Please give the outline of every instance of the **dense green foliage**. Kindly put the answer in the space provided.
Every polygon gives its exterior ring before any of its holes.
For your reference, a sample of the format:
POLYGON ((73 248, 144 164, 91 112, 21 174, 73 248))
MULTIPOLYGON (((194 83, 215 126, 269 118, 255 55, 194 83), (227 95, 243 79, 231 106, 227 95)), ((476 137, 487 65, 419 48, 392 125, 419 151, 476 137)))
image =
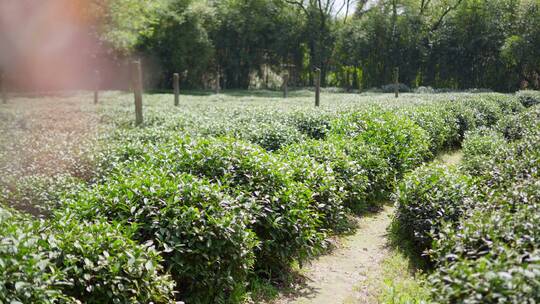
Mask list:
MULTIPOLYGON (((414 241, 412 249, 419 253, 425 252, 434 269, 428 280, 434 301, 442 303, 533 303, 538 301, 538 223, 540 188, 539 164, 540 150, 538 131, 538 105, 521 113, 506 116, 491 128, 482 128, 467 133, 463 145, 464 159, 460 171, 453 169, 453 174, 449 175, 449 168, 439 165, 429 168, 422 168, 407 177, 397 194, 398 210, 395 223, 399 232, 413 240, 428 240, 423 242, 414 241), (449 176, 454 176, 467 181, 467 187, 456 196, 456 190, 461 185, 459 181, 447 182, 449 176), (414 220, 426 225, 410 225, 414 220), (431 213, 426 216, 426 209, 431 213)), ((534 105, 528 98, 519 98, 524 107, 534 105)))
POLYGON ((408 171, 430 157, 429 147, 430 143, 429 138, 425 130, 421 128, 411 120, 403 116, 399 116, 388 112, 357 112, 337 120, 332 130, 334 133, 344 135, 361 140, 366 143, 377 147, 380 154, 383 158, 388 160, 390 167, 395 170, 397 177, 402 172, 408 171))
POLYGON ((118 225, 112 225, 103 221, 89 222, 76 221, 67 216, 49 226, 42 221, 32 220, 5 209, 0 209, 0 231, 1 235, 0 250, 0 301, 8 303, 77 303, 129 302, 144 303, 148 302, 161 303, 170 303, 173 299, 173 284, 169 277, 161 275, 162 270, 161 259, 155 249, 150 245, 140 245, 129 239, 130 234, 121 234, 125 229, 118 225))
POLYGON ((467 197, 470 185, 469 178, 456 172, 457 170, 439 164, 435 164, 419 168, 405 178, 401 183, 398 189, 396 202, 399 207, 396 213, 395 219, 399 236, 411 242, 412 248, 419 254, 430 248, 434 235, 438 235, 443 221, 456 222, 470 203, 467 197))
POLYGON ((226 294, 235 289, 245 278, 253 263, 253 249, 257 244, 251 232, 247 230, 248 216, 239 201, 222 193, 220 187, 186 174, 174 174, 167 171, 165 167, 159 169, 142 166, 136 164, 129 168, 130 174, 121 174, 110 176, 103 185, 80 194, 70 206, 80 217, 89 218, 103 216, 113 220, 118 220, 127 225, 136 224, 135 238, 142 243, 152 241, 163 254, 166 266, 182 291, 190 295, 190 299, 205 302, 217 302, 220 294, 226 294))
POLYGON ((422 1, 418 0, 374 1, 234 0, 207 1, 203 0, 158 0, 149 2, 138 0, 97 0, 90 10, 97 18, 97 29, 102 40, 109 42, 114 49, 122 53, 133 53, 148 58, 149 76, 161 87, 169 88, 173 71, 182 73, 182 82, 189 87, 213 87, 218 80, 222 88, 246 88, 251 87, 280 88, 283 73, 290 73, 292 85, 299 86, 313 85, 315 67, 321 69, 323 85, 339 86, 347 90, 377 88, 388 92, 393 91, 394 68, 399 67, 400 89, 404 91, 420 87, 419 91, 436 91, 428 86, 447 89, 487 88, 500 91, 510 91, 525 88, 540 89, 540 29, 540 4, 533 0, 450 0, 422 1), (340 7, 344 3, 353 3, 357 6, 340 7))
MULTIPOLYGON (((500 245, 507 241, 493 227, 497 223, 481 220, 479 216, 511 218, 523 206, 532 205, 538 194, 538 106, 523 112, 528 100, 504 94, 410 95, 397 102, 374 95, 364 102, 343 93, 336 103, 312 111, 301 98, 276 103, 251 101, 249 109, 245 104, 254 97, 236 97, 240 101, 231 101, 222 96, 200 97, 210 101, 184 102, 181 107, 171 109, 168 95, 149 96, 145 125, 135 128, 125 107, 131 99, 105 106, 103 118, 112 120, 117 128, 102 138, 103 147, 94 158, 98 163, 89 184, 71 178, 37 179, 33 190, 31 178, 19 188, 3 192, 2 204, 22 197, 29 203, 45 203, 53 216, 45 220, 29 219, 10 212, 0 224, 1 243, 10 245, 0 248, 0 266, 17 263, 14 273, 6 271, 0 282, 10 299, 49 302, 74 300, 166 303, 173 299, 197 303, 227 303, 244 301, 256 280, 278 283, 294 264, 301 265, 326 249, 328 237, 350 229, 349 214, 378 208, 394 192, 398 207, 395 229, 417 254, 432 250, 427 258, 436 269, 458 267, 445 273, 460 275, 479 257, 451 258, 456 246, 472 249, 474 245, 458 238, 466 219, 480 231, 494 231, 500 245), (440 164, 422 165, 443 150, 461 145, 462 138, 465 158, 463 168, 448 168, 440 164), (19 281, 31 284, 27 294, 21 295, 14 284, 19 281), (14 243, 13 239, 26 239, 30 241, 14 243)), ((433 287, 445 291, 438 296, 453 300, 465 295, 448 287, 437 269, 433 274, 433 287)), ((514 259, 516 251, 505 251, 509 259, 493 259, 493 267, 522 266, 514 259)), ((523 222, 522 229, 524 240, 536 231, 523 222)), ((516 273, 516 284, 525 284, 516 273)), ((516 297, 525 297, 526 293, 516 293, 516 297)))

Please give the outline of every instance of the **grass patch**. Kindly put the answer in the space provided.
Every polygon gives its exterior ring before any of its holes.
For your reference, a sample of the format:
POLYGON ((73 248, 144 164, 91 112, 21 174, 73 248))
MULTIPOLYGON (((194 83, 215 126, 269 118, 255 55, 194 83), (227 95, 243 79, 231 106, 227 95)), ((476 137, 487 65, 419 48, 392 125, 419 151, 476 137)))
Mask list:
POLYGON ((462 150, 458 150, 454 151, 446 151, 439 154, 436 158, 436 160, 437 160, 448 165, 459 165, 461 162, 463 158, 463 154, 462 150))
POLYGON ((382 278, 379 287, 380 292, 377 300, 378 303, 401 304, 427 303, 429 298, 429 292, 425 284, 425 275, 414 267, 408 258, 402 253, 393 249, 389 255, 382 263, 382 278))

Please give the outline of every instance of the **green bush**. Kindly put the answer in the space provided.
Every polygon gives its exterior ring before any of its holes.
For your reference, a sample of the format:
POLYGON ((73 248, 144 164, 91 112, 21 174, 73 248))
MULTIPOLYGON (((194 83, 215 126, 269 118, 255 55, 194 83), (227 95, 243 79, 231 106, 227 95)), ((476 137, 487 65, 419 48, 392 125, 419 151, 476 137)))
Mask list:
POLYGON ((485 159, 477 161, 482 164, 481 179, 475 180, 482 193, 473 197, 472 203, 468 204, 471 208, 465 212, 457 225, 453 220, 444 224, 436 238, 429 255, 437 268, 428 280, 432 287, 432 299, 439 303, 535 303, 540 300, 538 290, 540 286, 540 245, 537 241, 540 237, 540 162, 540 137, 524 128, 525 134, 521 140, 506 145, 501 134, 486 129, 480 130, 467 139, 464 146, 467 150, 464 156, 484 155, 485 159))
POLYGON ((494 100, 484 96, 480 96, 475 98, 474 98, 463 101, 464 105, 473 109, 474 113, 475 125, 477 127, 489 127, 495 125, 503 116, 503 112, 500 105, 494 100))
POLYGON ((440 105, 431 106, 415 107, 407 111, 407 116, 411 118, 414 122, 424 129, 429 135, 431 142, 431 152, 436 153, 446 148, 450 148, 459 143, 459 130, 458 119, 453 114, 453 112, 440 105))
POLYGON ((482 183, 487 189, 486 191, 493 192, 493 190, 503 193, 506 191, 512 191, 512 188, 515 183, 523 180, 540 178, 540 146, 540 135, 532 135, 524 138, 520 141, 514 142, 492 154, 490 161, 486 166, 483 176, 482 183))
POLYGON ((435 163, 423 166, 406 176, 400 184, 395 196, 396 213, 393 225, 397 236, 410 241, 411 248, 415 253, 420 254, 431 247, 432 240, 444 222, 456 223, 470 203, 469 198, 471 183, 470 178, 459 173, 458 169, 435 163))
POLYGON ((177 282, 182 297, 201 303, 222 302, 238 288, 244 288, 243 284, 254 263, 253 249, 258 244, 253 234, 246 226, 250 219, 246 210, 239 201, 223 194, 220 187, 186 174, 173 174, 161 169, 134 165, 130 174, 120 174, 111 176, 103 185, 80 195, 78 199, 69 203, 69 207, 80 217, 87 218, 102 216, 114 221, 119 221, 125 225, 136 224, 136 238, 141 242, 153 241, 163 253, 165 264, 177 282))
POLYGON ((280 149, 280 148, 302 140, 304 138, 303 134, 294 127, 278 122, 273 122, 269 123, 248 124, 239 129, 234 137, 248 141, 259 145, 268 151, 275 151, 280 149))
POLYGON ((474 176, 485 176, 491 167, 490 161, 497 152, 507 146, 507 143, 502 134, 491 129, 484 128, 480 128, 476 130, 466 133, 463 145, 463 160, 462 167, 470 174, 474 176))
POLYGON ((321 215, 321 227, 327 230, 334 231, 340 231, 346 228, 347 220, 344 204, 344 194, 340 189, 341 184, 337 179, 332 167, 325 163, 320 163, 314 158, 307 155, 297 154, 293 152, 281 153, 281 158, 287 171, 286 174, 295 181, 303 184, 310 189, 313 201, 311 207, 315 212, 321 215))
POLYGON ((491 94, 486 97, 491 100, 496 102, 501 109, 504 116, 517 114, 525 110, 525 106, 521 103, 519 99, 514 96, 509 95, 505 94, 491 94))
POLYGON ((36 175, 21 176, 13 177, 3 180, 7 185, 0 190, 0 204, 8 205, 15 209, 29 213, 38 216, 43 216, 48 214, 57 207, 58 203, 62 197, 75 193, 81 189, 84 184, 80 180, 69 175, 58 175, 54 176, 36 175))
POLYGON ((290 118, 291 122, 301 133, 306 135, 310 138, 317 139, 324 139, 330 131, 331 119, 330 115, 320 113, 316 112, 297 112, 292 114, 290 118))
POLYGON ((537 241, 540 237, 540 209, 538 203, 540 184, 536 184, 535 196, 530 197, 536 202, 529 201, 527 205, 518 205, 515 210, 505 208, 491 212, 481 209, 462 222, 457 230, 455 227, 445 227, 434 247, 432 255, 437 264, 438 269, 429 279, 433 289, 432 295, 436 301, 442 303, 534 303, 540 300, 540 295, 537 291, 540 287, 540 245, 537 241))
POLYGON ((494 303, 537 303, 540 299, 538 292, 540 288, 540 251, 529 252, 525 257, 510 250, 496 257, 490 255, 484 256, 476 260, 462 260, 443 267, 428 279, 431 285, 431 293, 432 301, 436 303, 469 303, 473 304, 494 303))
POLYGON ((503 119, 497 124, 496 129, 504 134, 505 138, 511 141, 519 140, 525 137, 540 133, 540 106, 536 106, 518 115, 508 116, 503 119))
POLYGON ((197 176, 209 179, 224 186, 229 193, 242 196, 255 205, 254 220, 250 226, 262 243, 257 252, 256 269, 277 274, 282 269, 290 266, 291 262, 295 260, 304 261, 319 249, 325 236, 319 232, 321 227, 320 214, 312 208, 315 204, 310 189, 302 183, 296 181, 288 173, 288 166, 273 155, 254 145, 233 139, 221 138, 223 139, 203 138, 194 140, 187 138, 180 138, 161 148, 160 153, 153 153, 142 158, 142 162, 150 163, 171 173, 188 172, 197 176))
MULTIPOLYGON (((282 153, 286 154, 289 159, 304 156, 310 156, 318 162, 331 168, 335 176, 337 187, 333 190, 342 196, 345 206, 352 210, 359 211, 366 209, 368 206, 367 201, 370 184, 367 173, 367 169, 363 167, 361 162, 355 160, 347 154, 345 148, 348 143, 340 139, 332 138, 324 141, 318 140, 305 141, 305 142, 287 147, 282 153)), ((309 172, 311 168, 305 166, 305 171, 309 172)))
POLYGON ((463 141, 465 133, 476 128, 477 124, 475 116, 475 110, 472 108, 466 105, 462 102, 452 102, 445 104, 445 108, 451 113, 451 117, 455 117, 458 127, 458 141, 456 144, 460 143, 463 141))
POLYGON ((398 115, 388 112, 356 112, 334 121, 333 131, 337 134, 350 136, 367 144, 377 147, 382 158, 388 159, 391 167, 395 170, 397 179, 405 172, 413 169, 431 156, 429 135, 422 128, 417 125, 410 119, 402 115, 398 115))
POLYGON ((540 92, 538 91, 534 91, 527 90, 523 91, 520 91, 516 93, 516 95, 520 102, 526 107, 530 107, 535 105, 540 104, 540 92))
POLYGON ((50 255, 47 231, 41 228, 41 223, 23 218, 5 209, 0 208, 0 303, 53 303, 64 301, 68 303, 74 301, 62 293, 58 286, 64 280, 63 275, 51 259, 50 255))
POLYGON ((124 229, 118 226, 99 221, 93 222, 75 221, 68 217, 51 223, 35 220, 12 214, 4 209, 0 209, 0 290, 0 301, 7 303, 116 303, 172 303, 174 298, 173 293, 174 283, 166 276, 161 275, 160 256, 150 245, 142 246, 134 242, 122 233, 124 229))
POLYGON ((53 223, 52 228, 54 232, 54 242, 49 238, 51 250, 58 253, 54 260, 58 268, 62 271, 68 284, 62 288, 63 293, 85 303, 102 303, 106 302, 119 303, 171 303, 174 298, 173 294, 174 284, 170 278, 159 275, 163 270, 161 263, 162 259, 151 243, 140 245, 130 239, 136 235, 127 232, 129 239, 119 232, 126 230, 119 224, 109 224, 100 220, 91 222, 81 221, 67 214, 53 223))
POLYGON ((334 136, 332 140, 339 143, 340 148, 355 162, 365 171, 368 179, 367 192, 367 201, 370 206, 376 206, 380 205, 382 201, 386 200, 395 187, 397 172, 396 168, 392 167, 389 160, 378 146, 366 144, 360 139, 352 140, 345 137, 334 136))

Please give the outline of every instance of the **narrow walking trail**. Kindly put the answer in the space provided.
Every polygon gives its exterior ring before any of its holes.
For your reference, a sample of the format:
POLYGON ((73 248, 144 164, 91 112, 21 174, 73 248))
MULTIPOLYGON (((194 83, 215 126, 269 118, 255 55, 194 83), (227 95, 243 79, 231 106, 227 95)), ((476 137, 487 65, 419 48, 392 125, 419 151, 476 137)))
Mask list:
POLYGON ((369 278, 376 277, 381 268, 380 264, 388 254, 387 241, 387 229, 390 224, 394 208, 386 205, 381 212, 361 218, 357 230, 354 234, 340 239, 341 244, 330 254, 323 256, 306 266, 304 274, 307 280, 303 286, 290 295, 286 295, 273 303, 279 304, 290 303, 311 303, 315 304, 342 303, 375 303, 375 292, 368 282, 369 278))
MULTIPOLYGON (((283 295, 271 303, 276 304, 287 304, 291 303, 298 304, 367 304, 378 303, 380 288, 376 281, 384 275, 383 268, 386 259, 395 254, 395 250, 389 247, 387 234, 394 212, 394 207, 386 205, 381 212, 360 218, 358 227, 354 234, 340 238, 340 243, 332 253, 325 255, 305 266, 303 273, 306 281, 289 294, 283 295)), ((435 160, 450 165, 456 165, 460 163, 463 155, 460 150, 441 153, 435 160)))

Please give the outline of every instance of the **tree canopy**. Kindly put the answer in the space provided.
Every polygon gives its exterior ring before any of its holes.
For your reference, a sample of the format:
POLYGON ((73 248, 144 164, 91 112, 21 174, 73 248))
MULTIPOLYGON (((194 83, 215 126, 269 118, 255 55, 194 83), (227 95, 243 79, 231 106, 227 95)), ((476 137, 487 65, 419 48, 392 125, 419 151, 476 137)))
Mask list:
POLYGON ((95 33, 117 53, 125 55, 137 55, 150 61, 154 67, 152 75, 159 87, 168 87, 172 72, 180 72, 186 87, 205 87, 215 82, 217 75, 223 88, 276 87, 280 85, 280 75, 286 72, 290 74, 293 86, 313 85, 313 69, 321 68, 323 85, 362 90, 391 83, 394 69, 399 68, 401 82, 410 87, 429 86, 454 89, 487 88, 502 91, 510 91, 522 88, 540 88, 540 2, 536 0, 381 0, 375 1, 355 0, 191 0, 91 0, 87 8, 88 14, 96 21, 95 33))

